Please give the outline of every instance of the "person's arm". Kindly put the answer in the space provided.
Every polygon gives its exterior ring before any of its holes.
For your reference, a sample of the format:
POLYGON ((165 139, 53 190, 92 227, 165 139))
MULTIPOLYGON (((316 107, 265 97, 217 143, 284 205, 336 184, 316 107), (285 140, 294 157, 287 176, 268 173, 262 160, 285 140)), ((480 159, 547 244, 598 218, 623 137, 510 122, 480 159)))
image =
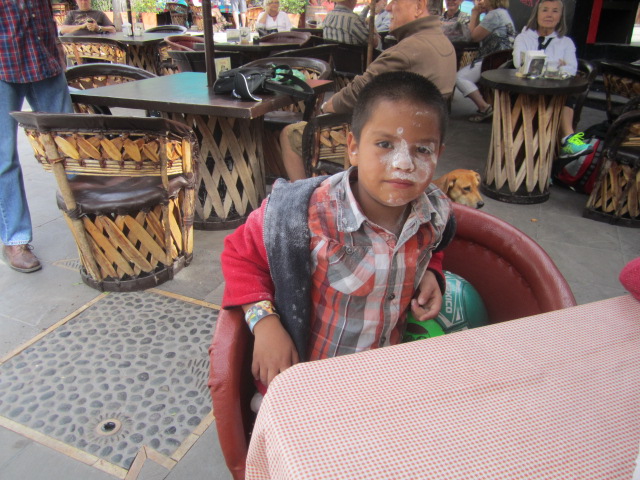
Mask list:
POLYGON ((528 50, 525 40, 525 34, 524 32, 516 36, 514 43, 513 52, 512 54, 514 66, 517 69, 521 67, 522 61, 522 52, 528 50))
POLYGON ((475 42, 479 42, 488 36, 491 32, 480 25, 479 18, 480 14, 485 11, 484 7, 483 7, 477 5, 472 8, 471 17, 469 23, 470 36, 471 40, 475 42))
POLYGON ((578 68, 578 62, 576 54, 576 50, 575 45, 571 39, 567 37, 563 37, 563 46, 562 57, 559 62, 560 71, 569 75, 576 75, 578 68))
POLYGON ((266 12, 262 12, 258 17, 256 21, 256 28, 260 28, 265 29, 266 27, 266 18, 267 14, 266 12))
POLYGON ((411 309, 417 321, 423 321, 434 318, 438 315, 442 306, 442 293, 439 284, 433 271, 429 269, 425 271, 420 283, 418 295, 411 300, 411 309))
POLYGON ((98 24, 101 28, 100 33, 115 33, 116 29, 114 25, 108 17, 104 12, 101 12, 100 18, 98 20, 98 24))

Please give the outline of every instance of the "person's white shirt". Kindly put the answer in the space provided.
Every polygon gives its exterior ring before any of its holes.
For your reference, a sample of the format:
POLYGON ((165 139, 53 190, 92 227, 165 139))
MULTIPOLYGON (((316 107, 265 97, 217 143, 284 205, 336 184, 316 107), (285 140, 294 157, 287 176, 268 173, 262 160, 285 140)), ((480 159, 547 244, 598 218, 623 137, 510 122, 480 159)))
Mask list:
POLYGON ((282 11, 279 11, 275 19, 267 14, 265 13, 260 16, 256 24, 256 28, 263 29, 267 31, 276 30, 279 32, 286 31, 290 31, 292 27, 288 14, 282 11), (264 21, 264 24, 259 22, 264 21))
MULTIPOLYGON (((576 48, 572 39, 567 36, 558 37, 557 32, 553 33, 545 37, 545 44, 547 45, 544 51, 547 57, 547 61, 556 61, 563 60, 565 64, 559 68, 560 72, 565 73, 572 76, 576 74, 578 64, 576 54, 576 48)), ((513 51, 513 59, 515 68, 519 68, 522 62, 521 52, 539 49, 538 34, 536 30, 530 30, 525 27, 521 33, 516 36, 513 51)))

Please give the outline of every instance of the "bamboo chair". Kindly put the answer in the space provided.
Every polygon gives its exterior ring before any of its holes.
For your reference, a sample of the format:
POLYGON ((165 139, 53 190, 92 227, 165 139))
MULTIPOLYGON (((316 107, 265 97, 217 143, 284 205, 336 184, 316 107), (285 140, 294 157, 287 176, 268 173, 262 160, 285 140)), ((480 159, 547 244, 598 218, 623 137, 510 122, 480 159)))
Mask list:
MULTIPOLYGON (((133 81, 157 76, 145 70, 135 67, 127 65, 100 63, 91 63, 89 64, 79 65, 68 68, 65 73, 68 85, 73 89, 83 90, 133 81)), ((90 105, 78 103, 74 103, 74 111, 78 113, 111 114, 110 108, 104 106, 90 105)))
MULTIPOLYGON (((307 101, 301 101, 292 104, 278 111, 269 112, 264 116, 265 134, 263 138, 263 147, 266 172, 269 182, 279 177, 286 177, 286 171, 282 162, 282 155, 279 137, 281 131, 286 125, 308 120, 318 112, 325 94, 319 94, 307 101)), ((299 57, 270 57, 246 63, 246 67, 285 64, 304 74, 307 80, 314 79, 327 80, 331 78, 331 66, 326 62, 318 59, 299 57)))
POLYGON ((351 114, 323 114, 309 120, 303 132, 302 143, 302 153, 306 176, 329 175, 337 173, 349 167, 350 163, 347 152, 346 138, 350 128, 351 114))
POLYGON ((260 14, 264 12, 264 7, 252 7, 247 9, 246 14, 246 19, 247 25, 252 31, 256 31, 256 23, 258 18, 260 14))
POLYGON ((80 254, 82 279, 87 285, 102 291, 133 291, 154 287, 170 279, 180 270, 191 262, 193 247, 193 223, 198 150, 195 135, 183 124, 159 118, 137 118, 97 115, 29 113, 20 112, 12 114, 25 130, 38 161, 45 169, 54 173, 58 185, 57 202, 71 230, 80 254))
MULTIPOLYGON (((503 220, 478 210, 453 203, 458 228, 453 241, 445 251, 444 268, 463 277, 477 289, 487 309, 491 324, 574 306, 576 302, 568 284, 549 256, 535 241, 503 220)), ((219 312, 212 344, 209 349, 210 365, 209 387, 212 399, 219 441, 227 466, 235 480, 244 480, 247 451, 255 416, 250 408, 250 400, 255 391, 251 369, 253 338, 245 322, 242 310, 238 308, 219 312)))
POLYGON ((68 3, 52 3, 52 9, 53 17, 55 21, 57 26, 62 26, 69 10, 68 3))
POLYGON ((583 216, 592 219, 619 225, 640 228, 640 110, 637 104, 627 104, 631 108, 636 108, 618 116, 608 129, 598 161, 600 170, 598 177, 583 212, 583 216))
POLYGON ((598 67, 599 71, 602 76, 606 97, 606 109, 607 117, 610 123, 614 121, 622 112, 624 104, 640 96, 640 67, 621 62, 609 61, 600 61, 598 67))
POLYGON ((159 26, 152 27, 145 30, 145 33, 169 32, 175 32, 175 34, 182 34, 187 32, 187 27, 180 25, 157 25, 159 26))
POLYGON ((86 63, 107 62, 119 64, 127 64, 126 46, 116 40, 104 38, 105 39, 87 38, 78 35, 77 37, 64 37, 62 44, 67 59, 76 65, 80 65, 86 63))
POLYGON ((187 27, 188 11, 188 7, 179 3, 171 2, 166 2, 165 7, 169 11, 171 20, 171 24, 183 26, 187 27))

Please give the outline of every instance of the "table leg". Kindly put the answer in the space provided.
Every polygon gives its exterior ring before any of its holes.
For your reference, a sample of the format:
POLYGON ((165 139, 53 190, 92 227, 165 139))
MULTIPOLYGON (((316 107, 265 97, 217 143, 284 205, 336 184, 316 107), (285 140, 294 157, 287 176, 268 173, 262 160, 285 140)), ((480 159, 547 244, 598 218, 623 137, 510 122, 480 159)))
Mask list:
POLYGON ((144 45, 140 46, 136 45, 129 45, 127 52, 127 64, 148 71, 157 75, 158 74, 156 66, 157 66, 156 56, 157 52, 157 45, 144 45))
POLYGON ((164 113, 166 117, 186 124, 193 128, 199 141, 200 153, 199 173, 201 177, 196 199, 194 227, 198 229, 211 230, 234 228, 242 224, 252 210, 259 207, 266 194, 262 139, 263 125, 262 117, 255 119, 244 119, 186 114, 164 113))
POLYGON ((482 186, 482 190, 487 196, 504 202, 526 204, 546 202, 549 195, 549 182, 562 109, 565 102, 565 96, 514 94, 507 91, 495 90, 494 97, 494 110, 491 143, 482 186))

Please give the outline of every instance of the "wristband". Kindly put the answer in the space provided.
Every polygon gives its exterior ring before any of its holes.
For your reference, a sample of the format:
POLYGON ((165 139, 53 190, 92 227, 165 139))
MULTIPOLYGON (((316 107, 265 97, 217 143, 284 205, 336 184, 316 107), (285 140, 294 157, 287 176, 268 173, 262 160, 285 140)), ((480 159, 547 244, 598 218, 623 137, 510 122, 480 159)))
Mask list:
POLYGON ((279 319, 280 317, 276 311, 274 306, 271 301, 265 300, 256 303, 247 309, 245 313, 245 320, 249 327, 251 332, 253 333, 255 325, 261 320, 266 317, 270 315, 276 315, 279 319))

